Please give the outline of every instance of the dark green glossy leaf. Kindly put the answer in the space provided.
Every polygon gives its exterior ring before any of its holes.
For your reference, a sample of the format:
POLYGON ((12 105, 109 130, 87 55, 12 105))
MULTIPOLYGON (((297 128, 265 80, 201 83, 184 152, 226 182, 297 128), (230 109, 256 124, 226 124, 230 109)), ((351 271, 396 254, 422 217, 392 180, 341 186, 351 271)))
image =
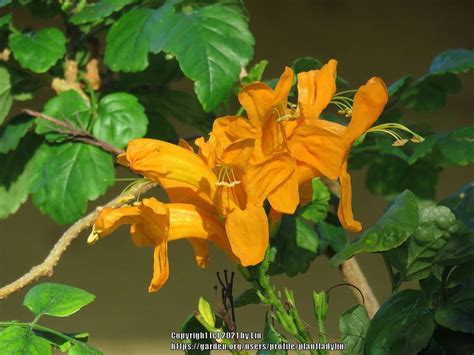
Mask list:
POLYGON ((434 257, 434 262, 442 266, 450 266, 457 265, 468 262, 474 261, 474 232, 466 235, 457 235, 447 242, 438 252, 435 258, 434 257))
POLYGON ((0 125, 8 114, 10 110, 11 106, 13 102, 13 98, 11 94, 11 90, 12 86, 11 81, 11 77, 8 69, 1 65, 0 66, 0 125))
POLYGON ((406 239, 414 233, 418 225, 418 209, 416 197, 412 192, 407 190, 398 196, 391 204, 388 209, 377 223, 362 234, 357 240, 350 243, 342 250, 331 259, 331 265, 336 266, 355 255, 362 252, 377 252, 384 251, 395 248, 402 244, 406 239))
MULTIPOLYGON (((189 349, 185 351, 185 355, 209 355, 212 353, 208 350, 199 350, 195 349, 196 343, 205 345, 212 344, 212 340, 210 336, 206 338, 197 340, 192 339, 188 340, 183 340, 182 343, 189 345, 189 349)), ((180 332, 187 333, 209 333, 200 322, 196 319, 194 315, 190 315, 183 325, 180 332)))
POLYGON ((465 49, 453 49, 441 53, 436 56, 432 63, 430 67, 430 73, 458 73, 467 72, 474 69, 474 51, 465 49))
POLYGON ((286 272, 288 276, 294 276, 299 273, 303 273, 307 271, 311 262, 315 258, 319 243, 319 239, 316 233, 301 217, 284 215, 278 232, 277 236, 271 240, 271 244, 276 247, 277 253, 274 261, 270 266, 270 274, 277 274, 286 272))
POLYGON ((382 306, 377 312, 370 324, 366 335, 365 354, 372 355, 383 355, 416 354, 424 348, 429 342, 435 327, 432 311, 424 302, 422 292, 417 290, 403 290, 392 295, 382 306))
MULTIPOLYGON (((62 93, 48 101, 44 107, 43 113, 61 121, 68 121, 78 128, 85 129, 89 126, 91 110, 89 102, 84 99, 80 94, 73 90, 70 90, 62 93)), ((61 128, 50 122, 40 118, 36 118, 36 133, 45 135, 47 140, 54 142, 62 142, 67 136, 55 130, 61 130, 61 128)))
POLYGON ((59 317, 65 317, 75 313, 85 306, 94 301, 95 296, 81 289, 65 285, 53 283, 43 283, 30 289, 26 295, 23 304, 33 312, 36 316, 47 315, 59 317))
POLYGON ((134 9, 124 14, 111 28, 108 34, 105 52, 105 64, 115 71, 135 72, 144 70, 148 65, 148 54, 150 50, 150 42, 155 33, 167 31, 164 25, 174 14, 174 1, 167 1, 163 6, 156 10, 145 8, 140 8, 134 9))
POLYGON ((23 140, 21 145, 17 149, 6 154, 0 154, 0 165, 2 168, 0 171, 0 219, 6 218, 11 214, 15 213, 26 200, 28 196, 31 184, 37 174, 35 165, 39 155, 37 149, 40 142, 39 138, 33 134, 29 134, 23 140))
POLYGON ((446 283, 446 287, 450 288, 451 287, 455 287, 460 285, 466 281, 474 278, 474 260, 455 266, 449 274, 446 283))
POLYGON ((38 172, 39 176, 33 183, 31 188, 34 203, 42 212, 48 214, 58 223, 72 223, 82 216, 86 211, 88 201, 97 199, 101 195, 114 183, 115 175, 112 156, 96 147, 81 143, 66 143, 58 145, 43 145, 40 149, 44 155, 42 160, 38 161, 34 167, 38 172))
POLYGON ((460 332, 455 332, 445 328, 438 326, 434 333, 431 343, 432 347, 427 348, 421 355, 433 355, 431 354, 440 355, 465 354, 472 354, 474 351, 474 338, 472 334, 460 332))
POLYGON ((347 242, 347 236, 346 231, 342 227, 331 224, 324 221, 321 221, 317 226, 318 235, 319 235, 321 243, 321 250, 325 250, 326 246, 330 246, 334 251, 338 252, 342 250, 346 246, 347 242))
POLYGON ((438 179, 440 168, 434 166, 433 161, 421 159, 412 166, 397 157, 385 156, 372 163, 368 170, 366 178, 366 186, 372 193, 387 197, 393 196, 401 192, 406 189, 413 191, 418 197, 429 199, 434 198, 435 194, 435 189, 438 179))
POLYGON ((474 289, 463 289, 448 298, 444 304, 440 307, 438 307, 435 313, 435 318, 436 322, 447 328, 448 328, 454 331, 461 331, 467 333, 474 333, 474 289))
POLYGON ((470 231, 474 231, 474 182, 471 182, 463 187, 458 191, 441 202, 440 204, 444 205, 448 207, 455 213, 456 217, 460 220, 467 226, 470 231))
POLYGON ((339 319, 339 328, 341 332, 341 342, 346 345, 346 349, 342 351, 342 354, 349 355, 364 355, 364 345, 366 336, 370 321, 365 307, 361 305, 357 305, 344 312, 339 319))
POLYGON ((474 162, 474 125, 469 127, 460 128, 451 132, 443 139, 438 144, 440 150, 446 160, 452 164, 465 166, 470 163, 474 162))
POLYGON ((405 106, 417 112, 432 112, 438 110, 446 105, 447 101, 447 94, 452 94, 458 92, 461 87, 461 83, 459 79, 455 74, 449 73, 443 74, 432 74, 421 78, 413 85, 404 91, 400 99, 405 106))
POLYGON ((113 93, 100 100, 97 111, 98 117, 95 118, 92 128, 92 132, 94 136, 111 144, 120 148, 124 148, 130 140, 144 136, 147 130, 148 119, 144 111, 144 107, 140 104, 135 96, 127 93, 113 93))
POLYGON ((136 0, 100 0, 99 2, 91 4, 87 4, 81 11, 73 15, 70 19, 71 23, 76 24, 84 24, 84 23, 97 21, 107 17, 111 15, 111 14, 120 10, 125 6, 134 2, 136 0))
POLYGON ((388 90, 389 96, 392 96, 401 94, 410 84, 413 80, 413 76, 407 75, 394 82, 388 86, 388 90))
POLYGON ((234 307, 242 307, 251 304, 259 304, 260 302, 260 298, 257 293, 258 292, 254 289, 252 288, 245 291, 237 297, 234 301, 234 307))
POLYGON ((242 17, 235 9, 216 4, 174 14, 172 18, 161 31, 155 32, 151 40, 151 51, 157 53, 163 50, 174 54, 180 63, 181 69, 187 77, 195 81, 195 91, 205 110, 209 112, 213 110, 225 99, 231 94, 233 86, 238 81, 241 68, 246 66, 253 55, 254 38, 248 28, 247 19, 242 17))
POLYGON ((419 211, 418 226, 412 237, 397 249, 387 251, 385 255, 394 267, 401 272, 402 280, 412 280, 421 279, 429 276, 431 272, 431 266, 435 257, 438 252, 454 234, 458 232, 460 227, 459 223, 457 223, 455 215, 446 206, 436 206, 436 204, 431 203, 424 206, 420 206, 419 211))
POLYGON ((213 120, 213 116, 203 111, 202 107, 196 97, 196 96, 188 92, 171 90, 161 91, 158 97, 153 99, 153 103, 155 106, 154 110, 169 120, 177 120, 193 127, 203 134, 207 134, 211 129, 213 120))
POLYGON ((0 154, 5 154, 12 150, 16 149, 21 139, 26 135, 33 124, 33 120, 32 117, 23 114, 13 118, 4 126, 0 128, 0 154))
POLYGON ((318 178, 312 179, 312 195, 311 202, 304 206, 299 209, 298 214, 302 217, 314 223, 319 223, 325 219, 329 208, 330 193, 328 187, 318 178))
POLYGON ((47 28, 35 32, 19 34, 15 33, 11 34, 9 38, 9 44, 14 56, 24 68, 27 68, 37 73, 41 73, 45 72, 49 69, 64 55, 66 48, 66 38, 62 32, 55 28, 47 28))
POLYGON ((35 335, 31 329, 24 327, 12 325, 8 327, 0 333, 0 354, 10 354, 47 355, 51 354, 51 346, 48 341, 35 335))

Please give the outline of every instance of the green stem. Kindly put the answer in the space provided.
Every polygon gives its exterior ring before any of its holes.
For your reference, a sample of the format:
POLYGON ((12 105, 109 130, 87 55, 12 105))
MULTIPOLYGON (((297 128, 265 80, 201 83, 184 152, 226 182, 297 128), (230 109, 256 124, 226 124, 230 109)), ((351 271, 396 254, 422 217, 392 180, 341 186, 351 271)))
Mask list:
POLYGON ((244 112, 244 108, 242 107, 240 107, 236 114, 236 116, 241 116, 244 112))

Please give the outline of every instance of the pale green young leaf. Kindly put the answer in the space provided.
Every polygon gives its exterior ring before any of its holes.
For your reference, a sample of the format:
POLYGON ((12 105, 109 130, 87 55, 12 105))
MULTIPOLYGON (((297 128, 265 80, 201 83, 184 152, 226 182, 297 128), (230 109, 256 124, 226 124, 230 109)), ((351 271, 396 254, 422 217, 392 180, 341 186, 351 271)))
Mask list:
POLYGON ((51 355, 51 346, 48 341, 40 337, 36 336, 30 328, 13 325, 3 330, 0 334, 0 353, 5 355, 9 354, 14 355, 20 354, 37 355, 51 355))

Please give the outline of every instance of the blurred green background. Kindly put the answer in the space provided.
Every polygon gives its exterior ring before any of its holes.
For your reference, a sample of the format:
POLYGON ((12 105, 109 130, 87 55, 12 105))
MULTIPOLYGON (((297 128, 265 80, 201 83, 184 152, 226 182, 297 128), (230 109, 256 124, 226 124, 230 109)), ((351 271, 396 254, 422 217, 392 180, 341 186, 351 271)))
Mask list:
MULTIPOLYGON (((312 56, 324 61, 334 57, 339 63, 338 72, 356 88, 373 75, 381 76, 388 84, 406 74, 420 76, 426 73, 433 58, 441 51, 453 48, 474 48, 474 1, 428 1, 322 0, 272 1, 246 1, 250 15, 251 28, 256 38, 255 61, 267 58, 270 62, 265 77, 276 76, 298 56, 312 56)), ((171 276, 165 287, 157 293, 147 294, 147 288, 152 272, 152 249, 134 247, 128 237, 127 228, 91 247, 85 243, 86 233, 75 241, 59 263, 50 281, 63 283, 82 288, 96 294, 97 301, 69 319, 44 319, 43 322, 64 331, 88 331, 92 333, 91 342, 107 354, 162 354, 177 353, 169 350, 169 332, 178 330, 185 319, 196 308, 199 295, 213 300, 213 286, 217 283, 215 272, 234 268, 227 258, 214 250, 209 268, 202 270, 195 265, 192 250, 186 242, 176 242, 170 245, 171 276)), ((42 261, 66 227, 57 225, 27 202, 13 217, 0 222, 0 285, 6 284, 26 272, 32 266, 42 261)), ((329 268, 323 256, 315 261, 308 272, 293 279, 282 276, 274 278, 277 284, 294 290, 305 320, 314 325, 311 307, 311 290, 324 290, 342 281, 338 271, 329 268)), ((435 114, 411 114, 414 120, 430 120, 436 130, 446 130, 471 124, 474 117, 474 77, 473 73, 463 76, 463 89, 461 94, 449 97, 447 108, 435 114)), ((387 204, 383 199, 372 195, 364 188, 364 171, 353 174, 355 214, 367 227, 376 221, 387 204)), ((379 300, 383 301, 390 293, 389 281, 381 257, 374 255, 364 255, 358 259, 379 300)), ((331 292, 328 330, 330 339, 338 338, 337 320, 341 312, 358 302, 349 288, 337 288, 331 292)), ((474 168, 447 169, 441 176, 437 196, 443 198, 474 178, 474 168)), ((31 315, 21 304, 25 290, 0 302, 0 320, 31 320, 31 315)), ((240 331, 262 331, 265 310, 258 305, 237 310, 237 322, 240 331)), ((126 183, 118 183, 99 203, 119 193, 126 183)), ((235 295, 247 289, 246 282, 237 275, 235 295)), ((183 136, 191 133, 183 127, 183 136)), ((192 87, 184 81, 180 86, 192 87)))

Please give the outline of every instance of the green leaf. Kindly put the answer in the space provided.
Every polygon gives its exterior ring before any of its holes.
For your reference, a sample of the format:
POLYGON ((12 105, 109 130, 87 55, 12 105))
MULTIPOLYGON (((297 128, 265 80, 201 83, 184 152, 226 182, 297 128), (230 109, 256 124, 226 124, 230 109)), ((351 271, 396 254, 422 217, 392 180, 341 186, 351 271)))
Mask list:
POLYGON ((470 126, 457 129, 449 133, 445 138, 440 140, 438 144, 439 149, 447 161, 452 164, 465 166, 474 161, 474 126, 470 126))
POLYGON ((29 115, 22 114, 13 118, 9 121, 7 125, 0 127, 0 154, 4 154, 16 149, 18 145, 22 138, 26 135, 33 124, 33 120, 29 115))
POLYGON ((365 231, 357 240, 350 243, 333 257, 330 262, 332 266, 336 266, 355 255, 364 252, 377 252, 384 251, 395 248, 400 245, 410 236, 414 233, 418 225, 418 209, 416 197, 412 192, 407 190, 399 195, 391 204, 380 220, 372 227, 365 231))
POLYGON ((466 225, 470 231, 474 231, 474 182, 471 182, 463 187, 458 191, 439 203, 446 206, 452 210, 458 219, 462 221, 466 225))
POLYGON ((92 132, 94 136, 115 146, 122 148, 126 147, 129 141, 133 139, 143 137, 147 130, 148 119, 144 112, 144 108, 135 96, 127 93, 114 93, 104 97, 99 103, 97 112, 98 116, 94 121, 92 132))
POLYGON ((0 333, 0 354, 17 354, 40 355, 46 355, 51 354, 51 347, 48 341, 35 335, 31 329, 19 326, 13 325, 8 327, 0 333))
POLYGON ((35 32, 19 34, 15 33, 11 34, 9 38, 9 44, 14 56, 24 68, 27 68, 37 73, 41 73, 45 72, 53 66, 60 58, 64 56, 66 48, 66 38, 62 32, 55 28, 47 28, 35 32))
POLYGON ((252 288, 245 291, 236 298, 233 305, 236 308, 245 306, 251 304, 259 304, 260 302, 260 298, 257 293, 257 291, 253 288, 252 288))
POLYGON ((277 236, 271 240, 271 245, 276 247, 277 251, 275 259, 270 266, 270 274, 278 274, 286 272, 288 276, 294 276, 299 273, 303 273, 307 271, 311 262, 316 257, 319 244, 319 238, 315 231, 300 217, 293 215, 284 215, 277 236))
MULTIPOLYGON (((182 343, 189 344, 189 350, 185 351, 186 355, 209 355, 212 353, 208 350, 199 350, 195 348, 196 344, 203 344, 207 345, 212 344, 212 340, 210 336, 197 340, 191 339, 182 340, 182 343)), ((209 332, 205 329, 203 325, 196 319, 194 315, 190 315, 183 325, 181 329, 181 333, 204 333, 208 335, 209 332)))
POLYGON ((474 232, 466 235, 457 235, 448 241, 438 252, 434 259, 434 262, 444 267, 457 265, 469 262, 474 261, 474 232))
POLYGON ((326 249, 326 246, 330 246, 334 251, 338 252, 342 250, 346 246, 347 242, 347 235, 344 229, 339 226, 334 225, 326 222, 322 220, 317 226, 318 235, 319 235, 321 243, 321 249, 324 250, 326 249))
POLYGON ((100 0, 99 2, 91 4, 87 4, 82 10, 74 15, 70 18, 70 22, 77 25, 82 24, 89 22, 94 22, 100 20, 109 16, 113 13, 119 11, 124 7, 129 4, 133 3, 136 0, 100 0))
POLYGON ((249 70, 248 75, 241 80, 242 84, 246 85, 250 84, 254 82, 261 81, 265 70, 268 64, 268 60, 261 60, 261 61, 257 63, 249 70))
POLYGON ((443 74, 432 74, 421 78, 413 85, 404 91, 400 98, 401 102, 407 107, 418 112, 432 112, 443 108, 447 102, 447 94, 452 94, 458 92, 461 87, 461 83, 459 79, 455 74, 449 73, 443 74))
POLYGON ((8 25, 12 23, 12 13, 10 12, 4 16, 0 17, 0 29, 6 25, 8 25))
POLYGON ((446 206, 437 206, 433 202, 419 208, 418 226, 412 237, 397 249, 387 251, 385 255, 394 267, 401 272, 402 280, 415 280, 424 278, 429 276, 431 272, 431 268, 434 258, 438 252, 454 234, 459 231, 460 225, 456 221, 455 215, 446 206))
POLYGON ((318 293, 317 292, 313 292, 313 307, 318 319, 318 323, 321 323, 325 321, 327 317, 329 304, 328 303, 328 295, 326 292, 322 291, 318 293))
MULTIPOLYGON (((84 99, 80 94, 73 90, 69 90, 61 93, 57 96, 48 101, 44 107, 43 113, 61 121, 68 121, 78 128, 87 128, 90 121, 90 114, 91 110, 89 102, 84 99)), ((45 135, 47 140, 54 142, 60 142, 65 139, 65 135, 59 132, 56 132, 55 129, 62 129, 57 127, 52 123, 40 118, 36 118, 36 133, 45 135)))
POLYGON ((54 333, 48 330, 39 330, 35 329, 34 331, 35 335, 39 336, 47 340, 56 347, 62 352, 68 351, 74 343, 74 339, 80 342, 87 342, 89 335, 88 333, 62 333, 65 337, 73 338, 72 340, 59 335, 55 331, 54 333))
POLYGON ((388 156, 383 156, 370 165, 366 177, 366 186, 372 193, 387 197, 391 197, 407 189, 413 191, 418 197, 429 199, 434 198, 435 194, 435 190, 440 170, 432 161, 426 159, 422 159, 411 165, 396 157, 388 156))
POLYGON ((382 306, 378 311, 372 320, 367 331, 365 347, 365 354, 370 355, 381 355, 416 354, 424 348, 429 342, 434 330, 435 326, 431 309, 423 301, 423 295, 421 291, 417 290, 403 290, 392 295, 382 306))
POLYGON ((181 122, 189 125, 195 128, 201 133, 206 134, 211 130, 213 120, 213 116, 205 112, 194 94, 182 91, 169 90, 161 91, 159 97, 153 98, 152 102, 155 107, 155 111, 159 112, 159 114, 169 121, 175 119, 181 122))
POLYGON ((0 0, 0 8, 4 7, 10 4, 11 2, 11 0, 0 0))
POLYGON ((388 86, 388 90, 389 96, 392 96, 401 94, 410 84, 413 80, 413 76, 407 75, 394 82, 388 86))
POLYGON ((67 143, 59 145, 44 145, 40 148, 44 154, 42 161, 38 161, 34 168, 38 170, 39 176, 32 185, 33 202, 42 212, 48 214, 58 223, 72 223, 82 216, 86 212, 88 200, 94 200, 104 193, 109 186, 113 185, 115 172, 111 155, 94 146, 81 143, 67 143))
POLYGON ((449 297, 443 305, 437 308, 435 315, 436 322, 447 328, 456 331, 461 331, 467 333, 474 333, 474 289, 470 288, 471 289, 464 289, 449 297))
POLYGON ((87 343, 77 342, 71 347, 71 348, 68 353, 68 355, 99 355, 104 354, 87 343))
POLYGON ((43 283, 30 289, 26 295, 23 304, 33 312, 37 316, 47 315, 59 317, 65 317, 75 313, 85 306, 94 301, 95 296, 88 292, 81 289, 65 285, 53 283, 43 283))
POLYGON ((455 287, 474 277, 474 261, 471 261, 455 266, 449 274, 446 283, 446 287, 450 288, 451 287, 455 287))
POLYGON ((198 309, 200 314, 206 323, 212 327, 216 326, 215 325, 216 319, 211 307, 209 303, 202 297, 200 297, 198 305, 198 309))
POLYGON ((430 73, 460 73, 467 72, 474 69, 474 51, 465 49, 453 49, 441 53, 436 56, 432 63, 430 67, 430 73))
POLYGON ((299 215, 304 218, 314 223, 318 223, 322 221, 326 218, 329 206, 330 193, 328 187, 318 178, 312 179, 312 197, 311 202, 304 206, 300 208, 299 215))
POLYGON ((11 81, 11 77, 8 69, 1 65, 0 66, 0 124, 1 124, 10 111, 11 106, 13 102, 13 98, 11 94, 11 90, 12 86, 11 81))
MULTIPOLYGON (((266 344, 267 346, 273 344, 280 344, 288 342, 286 338, 276 330, 272 323, 271 317, 267 312, 264 331, 263 336, 262 344, 266 344)), ((286 355, 288 351, 284 350, 258 350, 256 355, 286 355)))
POLYGON ((339 320, 339 328, 341 332, 341 336, 340 341, 347 346, 341 353, 345 355, 364 355, 364 347, 366 336, 370 321, 368 314, 364 306, 358 305, 349 309, 342 314, 339 320))
POLYGON ((135 72, 144 70, 148 65, 148 56, 152 36, 156 36, 155 32, 168 32, 167 28, 163 26, 174 15, 174 1, 167 1, 165 5, 156 10, 145 8, 140 8, 132 10, 123 15, 111 28, 107 36, 105 52, 105 64, 114 71, 118 71, 135 72))
POLYGON ((155 32, 151 40, 151 51, 157 53, 163 50, 175 54, 186 77, 195 81, 195 91, 205 110, 209 112, 213 110, 225 99, 231 94, 234 84, 238 81, 241 68, 246 66, 253 55, 254 38, 248 28, 247 19, 242 17, 240 13, 234 9, 216 4, 195 9, 189 12, 175 13, 171 20, 165 23, 165 28, 155 32))
POLYGON ((444 355, 459 354, 472 354, 474 351, 474 338, 471 334, 467 333, 459 332, 454 332, 448 329, 438 326, 434 334, 432 341, 435 344, 434 351, 429 352, 429 347, 422 355, 440 354, 444 355))
POLYGON ((39 157, 39 152, 37 151, 40 141, 37 136, 33 134, 29 134, 23 140, 22 144, 17 149, 6 154, 0 154, 0 165, 2 168, 0 171, 0 219, 6 218, 11 214, 15 213, 19 208, 27 199, 32 181, 37 173, 35 164, 39 157))

